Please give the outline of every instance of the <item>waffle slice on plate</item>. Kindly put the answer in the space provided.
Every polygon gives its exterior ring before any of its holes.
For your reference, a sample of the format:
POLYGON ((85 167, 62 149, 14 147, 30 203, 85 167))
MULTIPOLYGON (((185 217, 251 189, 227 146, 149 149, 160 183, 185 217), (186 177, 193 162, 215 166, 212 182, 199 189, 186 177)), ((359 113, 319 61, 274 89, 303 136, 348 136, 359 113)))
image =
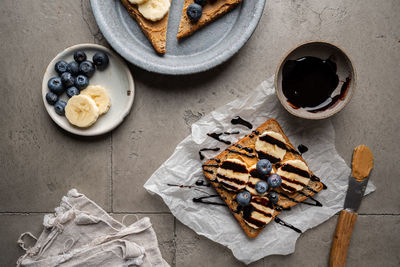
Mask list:
POLYGON ((203 173, 208 180, 228 206, 248 237, 255 238, 268 223, 272 221, 280 212, 305 201, 309 198, 313 199, 318 207, 319 203, 312 196, 322 190, 324 185, 311 171, 305 161, 295 149, 286 136, 277 121, 273 119, 269 119, 255 130, 241 139, 214 158, 209 160, 203 164, 203 173), (266 193, 262 194, 257 193, 255 186, 258 181, 266 180, 266 176, 260 175, 256 168, 256 164, 261 159, 268 159, 272 164, 272 173, 278 174, 281 178, 282 182, 280 186, 275 188, 270 187, 266 193), (243 206, 239 205, 236 199, 237 194, 244 191, 250 192, 251 198, 249 205, 243 206), (275 204, 269 196, 272 191, 279 194, 279 199, 275 204))

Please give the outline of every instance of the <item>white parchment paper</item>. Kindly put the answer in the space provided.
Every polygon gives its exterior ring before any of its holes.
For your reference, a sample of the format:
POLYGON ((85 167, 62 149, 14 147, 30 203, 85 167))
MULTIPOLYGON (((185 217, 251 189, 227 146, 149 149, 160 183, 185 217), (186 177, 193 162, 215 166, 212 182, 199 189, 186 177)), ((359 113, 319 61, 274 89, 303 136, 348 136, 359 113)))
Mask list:
MULTIPOLYGON (((302 143, 310 149, 303 156, 312 171, 327 185, 328 189, 317 194, 315 198, 322 203, 324 207, 318 207, 300 204, 287 211, 283 211, 278 217, 298 228, 303 232, 320 224, 328 219, 343 208, 348 180, 351 170, 337 152, 335 148, 335 134, 333 126, 329 119, 317 121, 305 120, 293 116, 283 109, 276 96, 272 77, 262 83, 251 93, 247 97, 233 101, 213 111, 192 125, 192 134, 185 138, 178 146, 170 158, 161 165, 144 185, 145 189, 162 197, 176 218, 199 234, 230 248, 237 259, 248 264, 269 255, 276 254, 286 255, 294 252, 296 240, 301 235, 290 229, 271 221, 256 239, 249 239, 227 207, 222 206, 208 205, 192 202, 193 198, 215 193, 214 189, 205 187, 187 188, 174 187, 166 184, 194 185, 197 180, 204 178, 198 153, 201 148, 210 147, 221 147, 219 152, 203 152, 207 159, 216 156, 228 146, 209 137, 206 133, 239 130, 240 135, 223 136, 223 138, 234 142, 252 130, 240 125, 233 125, 229 122, 235 116, 239 116, 251 122, 254 129, 264 122, 269 118, 277 119, 286 135, 295 147, 302 143)), ((366 194, 375 190, 374 185, 370 182, 366 190, 366 194)), ((206 200, 221 201, 217 198, 206 200)), ((334 233, 325 233, 331 237, 334 233)))

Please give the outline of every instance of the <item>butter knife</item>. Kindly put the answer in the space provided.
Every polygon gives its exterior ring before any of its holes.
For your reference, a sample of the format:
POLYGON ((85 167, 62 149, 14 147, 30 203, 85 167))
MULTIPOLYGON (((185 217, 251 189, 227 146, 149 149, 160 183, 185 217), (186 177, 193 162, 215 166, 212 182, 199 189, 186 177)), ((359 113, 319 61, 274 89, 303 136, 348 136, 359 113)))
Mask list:
POLYGON ((354 148, 352 163, 352 172, 349 178, 349 184, 344 204, 344 209, 340 213, 335 232, 330 254, 329 267, 340 267, 345 266, 348 248, 353 230, 357 217, 357 211, 359 207, 366 188, 367 186, 369 175, 373 167, 373 155, 369 148, 363 144, 354 148))

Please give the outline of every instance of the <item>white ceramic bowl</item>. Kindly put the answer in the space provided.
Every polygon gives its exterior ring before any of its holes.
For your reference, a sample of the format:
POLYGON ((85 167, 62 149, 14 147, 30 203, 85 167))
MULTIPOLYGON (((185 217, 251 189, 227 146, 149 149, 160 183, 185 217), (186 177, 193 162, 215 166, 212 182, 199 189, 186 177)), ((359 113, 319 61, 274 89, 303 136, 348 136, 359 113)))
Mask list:
MULTIPOLYGON (((56 56, 49 64, 45 72, 42 83, 42 96, 45 107, 48 113, 55 123, 65 130, 74 134, 85 136, 91 136, 100 135, 109 132, 119 125, 130 112, 133 102, 135 93, 134 82, 129 69, 126 64, 116 53, 105 47, 95 44, 79 44, 67 48, 56 56), (109 57, 109 66, 103 71, 96 70, 94 75, 89 80, 89 85, 101 85, 106 89, 111 99, 111 106, 109 110, 106 114, 100 116, 96 122, 91 126, 87 128, 79 128, 69 123, 65 116, 61 116, 56 113, 53 106, 47 103, 45 96, 49 90, 47 84, 49 79, 58 75, 55 71, 54 67, 56 62, 63 60, 67 62, 73 61, 73 55, 76 50, 81 50, 86 53, 88 60, 92 60, 94 53, 101 51, 106 53, 109 57)), ((64 92, 59 98, 67 102, 69 98, 64 92)))
POLYGON ((300 44, 291 50, 284 56, 277 69, 275 75, 275 83, 276 93, 278 98, 285 109, 292 114, 299 117, 309 119, 322 119, 327 118, 335 114, 344 108, 345 106, 350 100, 354 92, 356 83, 356 74, 350 59, 344 51, 335 45, 322 41, 313 41, 300 44), (311 112, 303 108, 297 108, 292 106, 288 101, 282 91, 282 69, 287 60, 295 60, 305 56, 312 56, 324 59, 330 58, 337 64, 337 74, 339 78, 339 85, 333 93, 332 96, 339 94, 341 87, 344 82, 349 76, 350 80, 345 97, 341 100, 337 101, 334 105, 324 110, 316 112, 311 112))

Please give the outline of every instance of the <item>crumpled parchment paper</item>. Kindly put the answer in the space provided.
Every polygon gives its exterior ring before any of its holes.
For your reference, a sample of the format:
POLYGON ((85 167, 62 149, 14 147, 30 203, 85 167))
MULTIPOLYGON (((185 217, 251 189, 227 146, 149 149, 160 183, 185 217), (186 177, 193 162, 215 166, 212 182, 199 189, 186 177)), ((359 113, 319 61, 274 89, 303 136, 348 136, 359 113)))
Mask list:
MULTIPOLYGON (((192 134, 185 138, 176 148, 170 158, 161 165, 144 185, 145 189, 149 192, 161 196, 170 209, 174 216, 197 233, 230 248, 237 259, 248 264, 269 255, 276 254, 286 255, 294 252, 296 240, 301 235, 289 228, 279 225, 272 220, 255 239, 249 239, 227 207, 222 206, 208 205, 192 202, 193 198, 215 193, 214 189, 202 186, 193 188, 183 188, 167 184, 184 185, 193 185, 200 179, 204 179, 198 152, 201 148, 220 147, 220 152, 203 152, 207 159, 217 155, 228 146, 207 136, 207 133, 239 130, 241 134, 226 136, 222 138, 234 142, 252 130, 240 125, 232 125, 230 121, 235 115, 251 122, 254 129, 264 122, 269 118, 276 118, 286 135, 295 147, 301 144, 307 146, 309 150, 303 156, 312 171, 329 187, 317 194, 315 198, 322 203, 324 207, 318 207, 301 204, 297 205, 288 211, 283 211, 278 217, 299 229, 303 232, 324 222, 342 209, 348 184, 348 180, 351 170, 337 152, 335 148, 335 134, 333 126, 329 119, 317 121, 305 120, 290 115, 280 104, 275 94, 273 76, 262 83, 245 98, 235 100, 213 111, 192 125, 192 134)), ((375 187, 370 181, 365 194, 375 191, 375 187)), ((222 201, 217 198, 206 199, 217 202, 222 201)), ((326 235, 333 236, 333 232, 326 235)))

